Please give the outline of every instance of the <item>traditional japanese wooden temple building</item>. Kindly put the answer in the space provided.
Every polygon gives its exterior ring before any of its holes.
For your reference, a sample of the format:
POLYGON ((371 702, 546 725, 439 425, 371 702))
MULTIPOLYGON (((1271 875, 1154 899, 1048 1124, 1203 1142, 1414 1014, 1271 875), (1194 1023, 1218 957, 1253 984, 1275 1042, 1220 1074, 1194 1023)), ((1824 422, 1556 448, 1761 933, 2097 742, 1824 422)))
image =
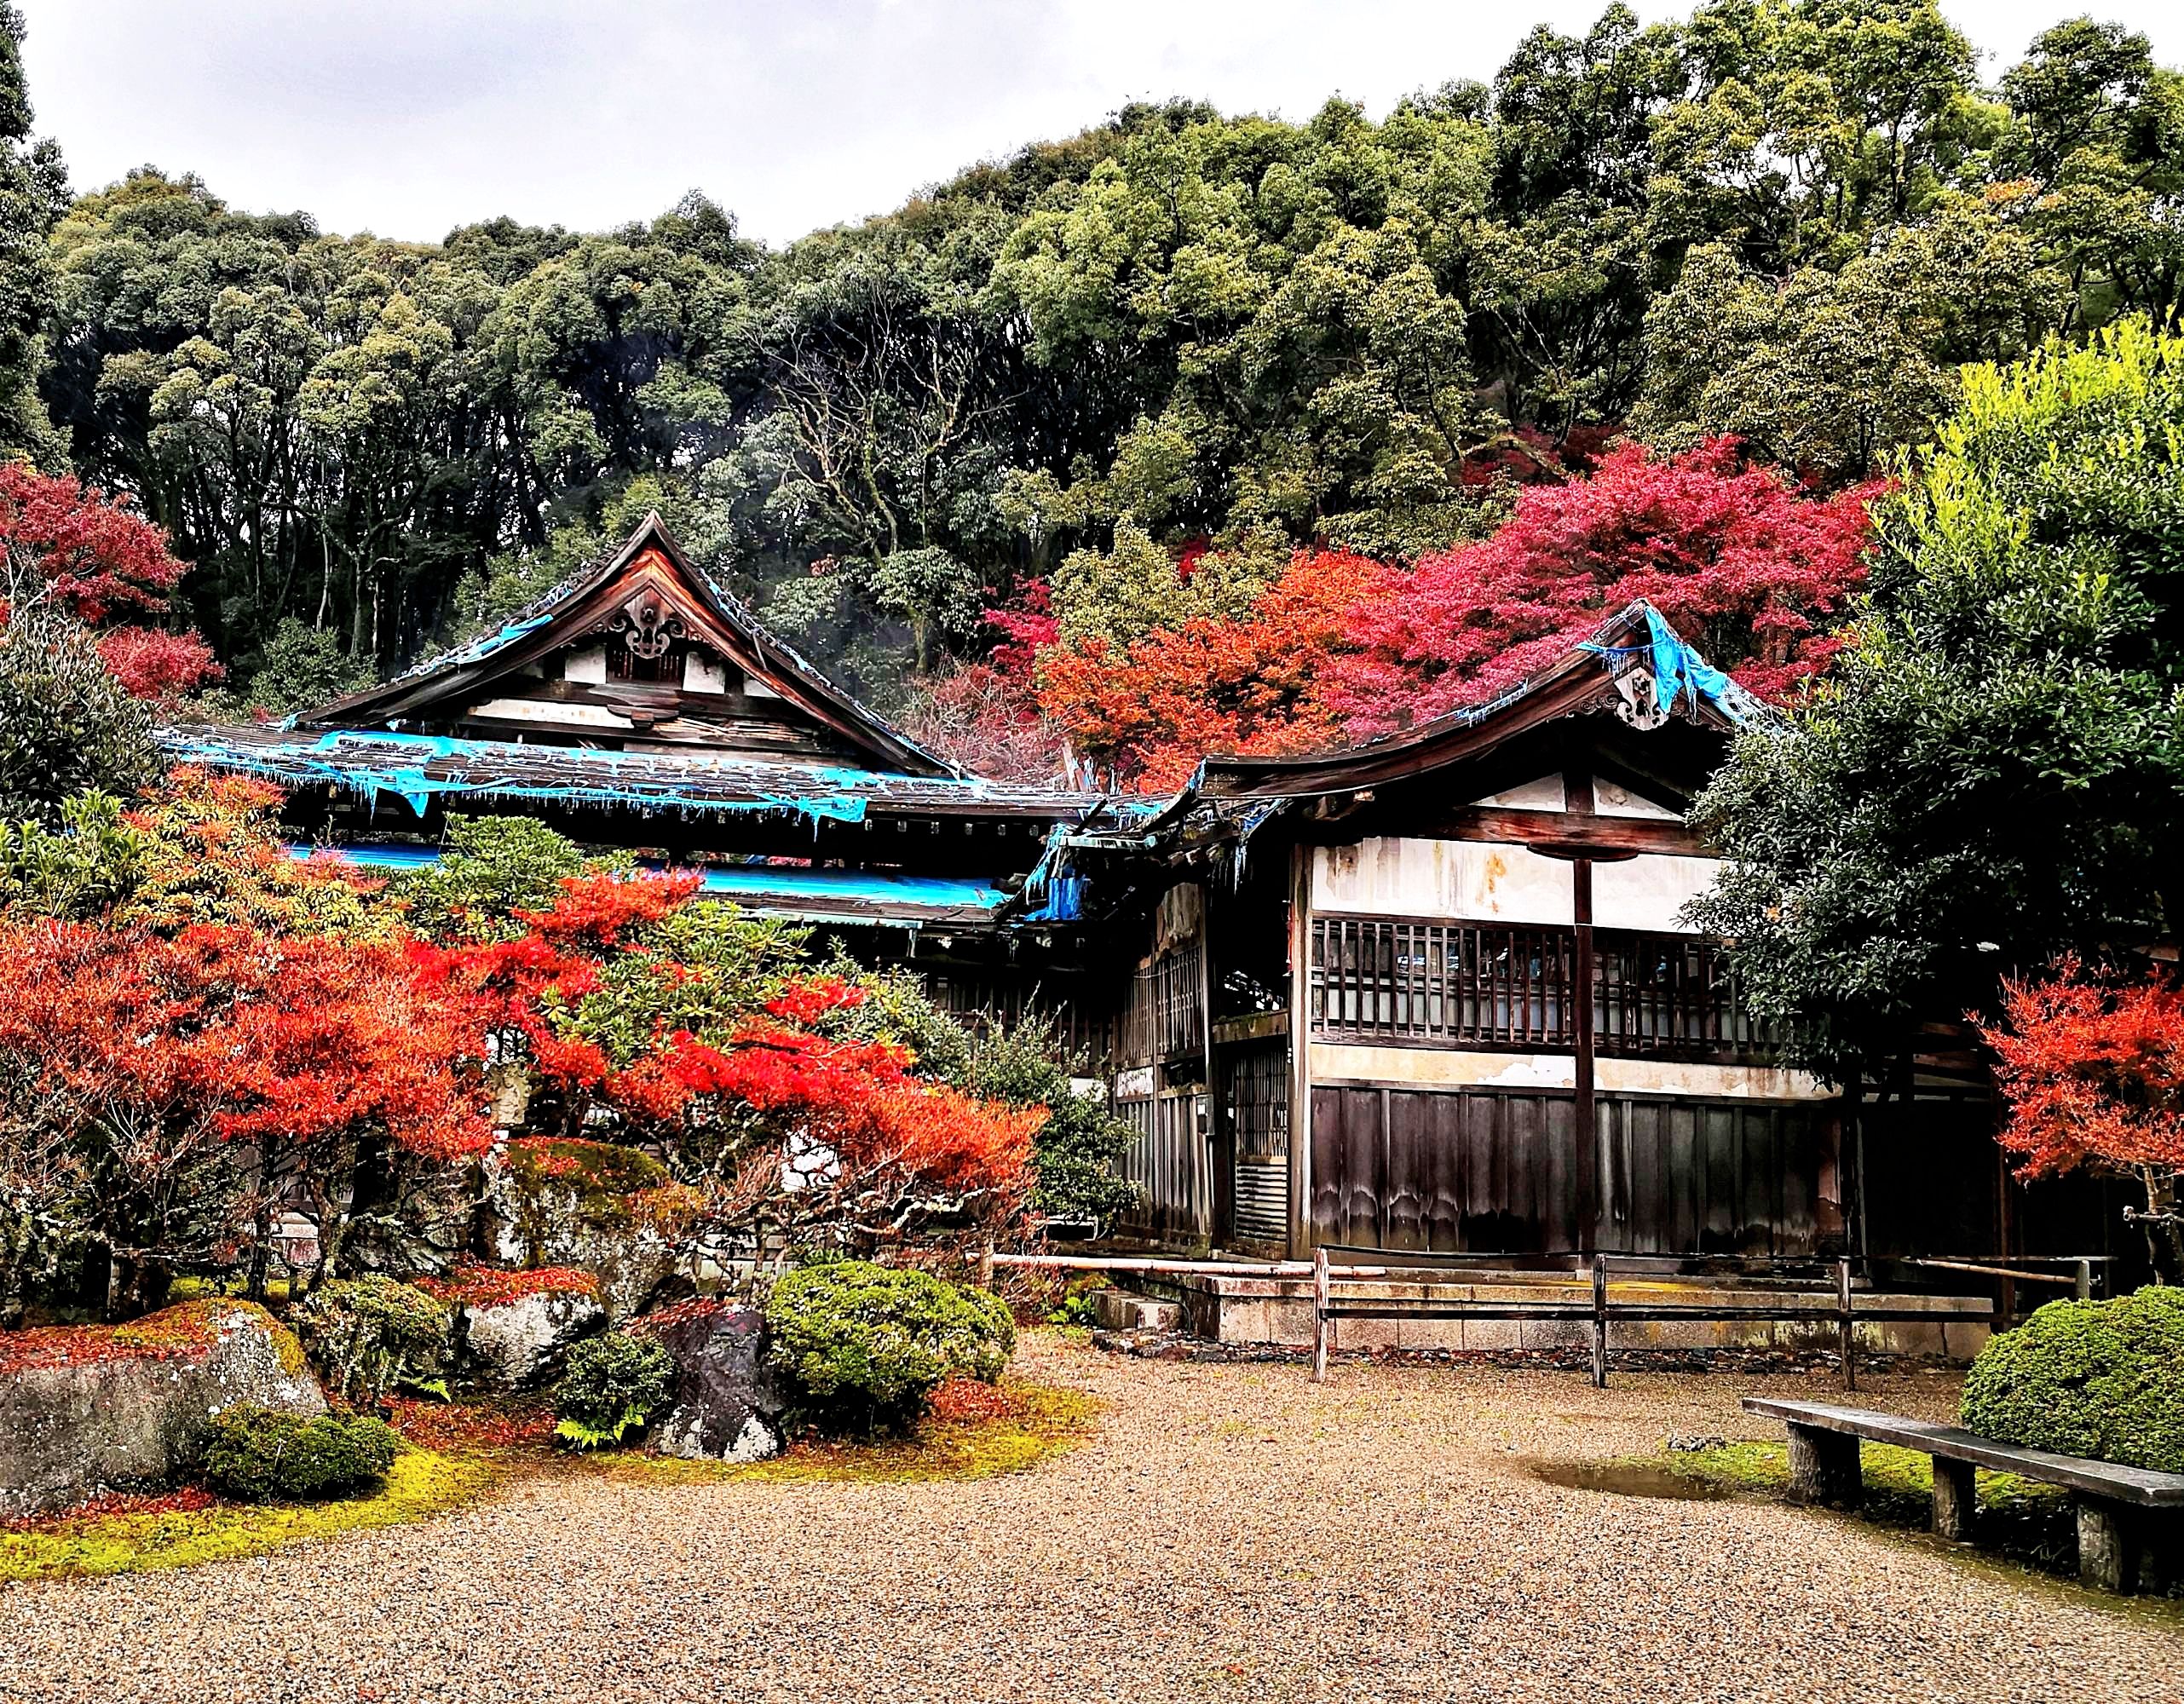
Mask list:
POLYGON ((1502 698, 1375 742, 1317 757, 1213 759, 1173 799, 994 783, 952 767, 849 696, 694 569, 654 515, 619 549, 490 636, 276 728, 171 730, 174 757, 285 784, 296 832, 371 863, 429 860, 451 815, 530 813, 580 841, 701 867, 710 891, 833 930, 867 961, 912 965, 955 1008, 1011 1016, 1035 1005, 1059 1013, 1139 1135, 1128 1164, 1144 1204, 1126 1232, 1171 1246, 1295 1256, 1320 1245, 1427 1252, 1735 1254, 1805 1258, 1845 1251, 1998 1247, 1986 1183, 1944 1207, 1898 1137, 1941 1131, 2001 1195, 1990 1100, 1974 1078, 1935 1077, 1899 1108, 1886 1159, 1835 1092, 1778 1065, 1720 952, 1682 918, 1716 867, 1685 814, 1736 735, 1772 717, 1640 603, 1502 698))

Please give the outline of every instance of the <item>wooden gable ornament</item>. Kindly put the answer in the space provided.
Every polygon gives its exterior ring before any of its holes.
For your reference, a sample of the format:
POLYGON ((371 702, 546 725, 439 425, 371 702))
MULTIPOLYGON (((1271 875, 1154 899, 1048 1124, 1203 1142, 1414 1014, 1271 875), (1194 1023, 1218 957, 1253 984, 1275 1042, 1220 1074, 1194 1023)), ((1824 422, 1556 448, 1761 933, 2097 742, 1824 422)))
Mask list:
POLYGON ((693 567, 659 515, 651 513, 618 550, 541 600, 493 635, 440 656, 392 681, 337 700, 297 718, 299 727, 399 731, 643 751, 828 762, 918 776, 957 773, 858 701, 763 628, 750 611, 693 567))

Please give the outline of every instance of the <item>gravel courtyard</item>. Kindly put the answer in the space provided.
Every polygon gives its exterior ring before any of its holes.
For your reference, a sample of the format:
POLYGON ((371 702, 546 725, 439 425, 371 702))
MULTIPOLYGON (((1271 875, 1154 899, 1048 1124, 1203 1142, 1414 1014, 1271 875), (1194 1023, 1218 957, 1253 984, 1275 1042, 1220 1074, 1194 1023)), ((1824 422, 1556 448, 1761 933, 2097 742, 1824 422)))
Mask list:
MULTIPOLYGON (((1811 1389, 1802 1380, 1618 1375, 1606 1393, 1568 1373, 1343 1366, 1318 1390, 1299 1367, 1124 1361, 1040 1335, 1028 1346, 1027 1371, 1097 1392, 1111 1405, 1094 1438, 1029 1473, 970 1483, 638 1485, 585 1477, 539 1480, 455 1517, 244 1562, 121 1578, 0 1587, 0 1698, 30 1700, 748 1701, 1372 1700, 2164 1699, 2184 1698, 2184 1634, 2173 1617, 2093 1603, 2068 1589, 1952 1559, 1834 1517, 1758 1502, 1651 1500, 1554 1488, 1526 1474, 1520 1459, 1651 1451, 1671 1430, 1764 1436, 1736 1408, 1742 1393, 1811 1389)), ((1954 1403, 1948 1380, 1876 1380, 1864 1401, 1938 1414, 1954 1403)))

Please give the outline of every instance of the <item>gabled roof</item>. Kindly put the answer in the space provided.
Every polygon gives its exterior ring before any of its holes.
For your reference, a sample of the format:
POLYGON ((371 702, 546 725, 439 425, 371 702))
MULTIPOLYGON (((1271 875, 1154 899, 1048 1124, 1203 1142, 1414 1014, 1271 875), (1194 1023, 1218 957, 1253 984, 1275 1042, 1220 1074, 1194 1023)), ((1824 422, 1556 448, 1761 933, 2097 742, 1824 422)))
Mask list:
POLYGON ((1399 734, 1316 753, 1277 757, 1214 756, 1206 759, 1192 787, 1168 809, 1172 816, 1194 796, 1208 799, 1303 797, 1349 792, 1418 776, 1481 754, 1530 729, 1580 711, 1616 709, 1633 726, 1650 726, 1674 717, 1727 734, 1772 722, 1778 714, 1701 658, 1651 604, 1639 599, 1617 613, 1562 658, 1489 702, 1450 711, 1399 734))
POLYGON ((495 633, 441 654, 384 683, 345 696, 294 718, 297 728, 368 728, 429 722, 477 699, 483 688, 582 637, 640 598, 648 598, 734 664, 836 735, 876 769, 916 776, 948 776, 961 773, 844 692, 792 648, 769 634, 745 605, 721 590, 689 561, 659 515, 652 511, 620 547, 539 599, 495 633))

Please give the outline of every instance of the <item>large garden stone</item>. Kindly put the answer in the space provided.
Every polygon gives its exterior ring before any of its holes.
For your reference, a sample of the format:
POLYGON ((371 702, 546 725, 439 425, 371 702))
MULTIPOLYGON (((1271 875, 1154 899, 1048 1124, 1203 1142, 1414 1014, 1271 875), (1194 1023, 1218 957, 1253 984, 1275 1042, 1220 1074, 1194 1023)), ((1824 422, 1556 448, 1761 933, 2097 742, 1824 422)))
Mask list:
POLYGON ((540 1292, 464 1306, 463 1362, 467 1382, 483 1390, 513 1390, 538 1385, 558 1373, 571 1344, 606 1327, 607 1313, 598 1298, 586 1291, 540 1292))
POLYGON ((780 1450, 786 1397, 765 1358, 764 1316, 759 1310, 700 1298, 633 1321, 630 1330, 660 1343, 674 1359, 677 1373, 672 1408, 651 1431, 651 1441, 662 1453, 688 1459, 747 1461, 768 1459, 780 1450))
POLYGON ((487 1167, 487 1210, 498 1258, 512 1266, 577 1268, 597 1278, 600 1300, 608 1320, 618 1324, 688 1287, 684 1235, 702 1204, 695 1192, 674 1183, 657 1159, 619 1144, 552 1137, 526 1137, 511 1141, 487 1167))
POLYGON ((0 1333, 0 1517, 32 1515, 118 1489, 164 1487, 193 1473, 202 1464, 216 1416, 239 1402, 308 1415, 325 1412, 326 1401, 295 1338, 257 1305, 224 1300, 186 1303, 121 1327, 62 1327, 0 1333))

